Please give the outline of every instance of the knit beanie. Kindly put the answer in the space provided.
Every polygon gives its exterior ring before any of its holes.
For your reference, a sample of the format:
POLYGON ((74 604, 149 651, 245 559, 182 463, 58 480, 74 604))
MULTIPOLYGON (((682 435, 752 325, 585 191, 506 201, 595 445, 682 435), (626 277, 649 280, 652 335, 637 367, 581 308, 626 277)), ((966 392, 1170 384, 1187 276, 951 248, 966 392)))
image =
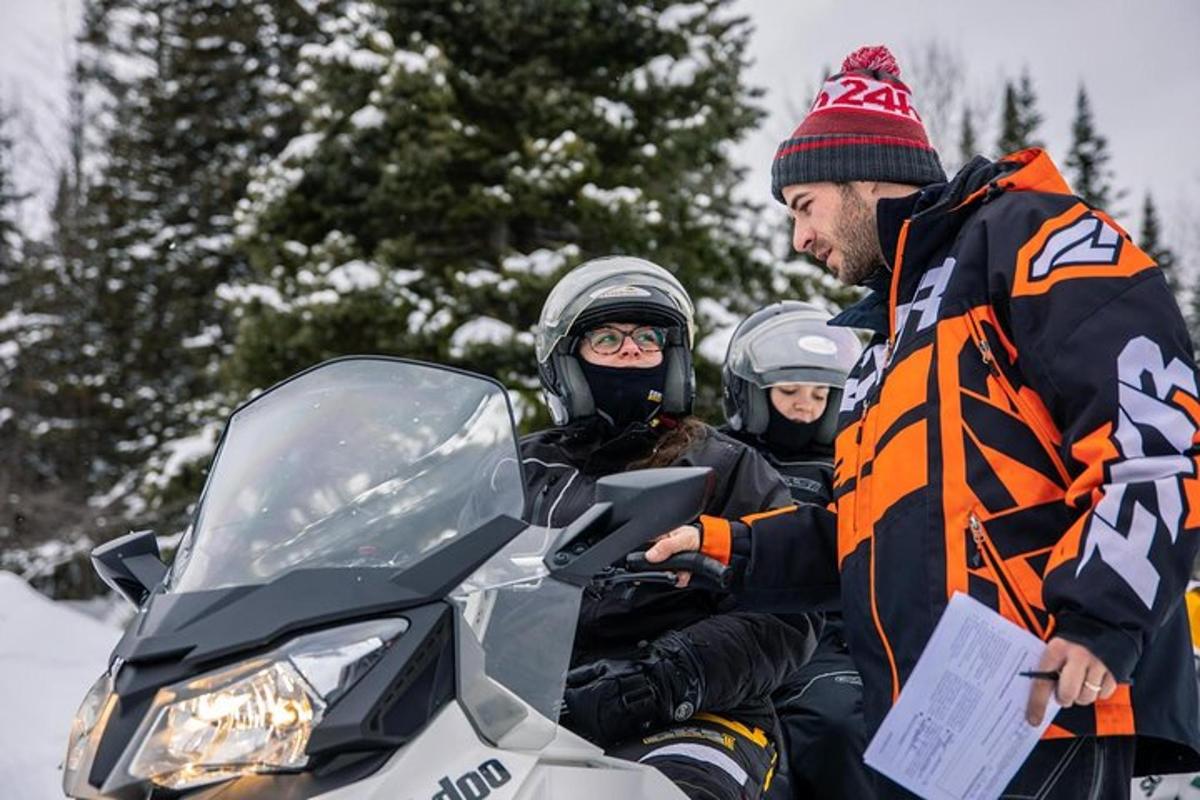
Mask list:
POLYGON ((778 148, 772 166, 772 194, 783 203, 782 189, 791 184, 820 182, 881 181, 921 186, 947 180, 938 156, 929 141, 921 118, 914 105, 910 89, 899 79, 900 69, 886 46, 862 47, 845 58, 840 72, 826 80, 802 123, 778 148))

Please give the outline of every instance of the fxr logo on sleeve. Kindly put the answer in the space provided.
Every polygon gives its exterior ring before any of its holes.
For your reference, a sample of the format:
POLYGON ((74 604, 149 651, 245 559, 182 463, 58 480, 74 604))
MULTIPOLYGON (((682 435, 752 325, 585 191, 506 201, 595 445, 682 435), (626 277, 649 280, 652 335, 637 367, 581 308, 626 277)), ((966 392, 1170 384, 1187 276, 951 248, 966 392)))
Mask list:
POLYGON ((1184 454, 1190 449, 1198 428, 1188 415, 1168 401, 1175 388, 1197 397, 1196 375, 1190 366, 1176 358, 1167 363, 1159 346, 1143 335, 1130 341, 1118 357, 1119 403, 1118 419, 1113 438, 1123 458, 1111 466, 1110 479, 1092 517, 1076 576, 1097 553, 1133 590, 1148 608, 1152 607, 1161 577, 1148 557, 1160 521, 1174 542, 1181 526, 1184 512, 1181 479, 1196 475, 1194 459, 1184 454), (1127 534, 1117 528, 1125 502, 1127 489, 1138 484, 1155 486, 1157 515, 1131 497, 1132 512, 1127 534), (1169 446, 1167 453, 1161 445, 1154 448, 1156 452, 1146 453, 1146 433, 1169 446), (1153 394, 1143 391, 1144 379, 1148 377, 1153 394))
POLYGON ((1154 261, 1130 242, 1129 238, 1110 217, 1081 203, 1077 203, 1065 212, 1045 221, 1038 230, 1020 249, 1017 255, 1012 293, 1013 297, 1043 294, 1062 282, 1083 279, 1112 279, 1129 277, 1154 265, 1154 261))

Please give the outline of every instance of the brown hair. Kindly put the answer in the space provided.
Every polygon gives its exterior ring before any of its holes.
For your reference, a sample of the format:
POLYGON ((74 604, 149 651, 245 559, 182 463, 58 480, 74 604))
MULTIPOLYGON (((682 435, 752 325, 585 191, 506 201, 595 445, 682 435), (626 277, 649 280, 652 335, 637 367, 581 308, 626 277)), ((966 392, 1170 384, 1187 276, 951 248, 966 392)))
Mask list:
POLYGON ((709 434, 709 426, 696 416, 688 416, 678 421, 677 425, 660 436, 657 443, 650 454, 629 464, 627 470, 663 467, 673 464, 693 445, 706 439, 709 434))

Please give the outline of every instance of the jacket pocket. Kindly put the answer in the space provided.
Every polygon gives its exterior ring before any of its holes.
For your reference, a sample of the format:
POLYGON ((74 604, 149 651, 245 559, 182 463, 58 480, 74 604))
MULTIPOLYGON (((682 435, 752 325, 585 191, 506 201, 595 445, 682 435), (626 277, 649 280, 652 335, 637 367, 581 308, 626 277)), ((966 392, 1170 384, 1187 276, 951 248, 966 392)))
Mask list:
POLYGON ((978 310, 973 308, 967 311, 966 318, 971 337, 988 371, 1042 447, 1061 478, 1064 488, 1070 485, 1071 479, 1057 447, 1056 440, 1062 438, 1051 435, 1041 414, 1035 412, 1026 399, 1015 388, 998 362, 992 345, 985 331, 978 310))
POLYGON ((976 568, 986 566, 994 575, 1000 596, 1007 601, 1014 610, 1024 627, 1040 638, 1045 639, 1048 627, 1040 622, 1033 608, 1006 567, 1003 560, 987 533, 985 526, 977 513, 973 511, 968 514, 968 531, 975 547, 975 554, 968 554, 969 566, 976 568))

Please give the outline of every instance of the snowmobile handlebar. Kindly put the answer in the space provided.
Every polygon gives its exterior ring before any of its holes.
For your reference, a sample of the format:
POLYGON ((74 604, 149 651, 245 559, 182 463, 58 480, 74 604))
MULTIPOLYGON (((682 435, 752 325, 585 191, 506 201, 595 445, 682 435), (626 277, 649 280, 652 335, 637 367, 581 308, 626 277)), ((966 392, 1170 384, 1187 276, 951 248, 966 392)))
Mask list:
POLYGON ((650 571, 661 571, 675 573, 687 571, 692 574, 692 585, 707 588, 714 588, 727 591, 733 583, 734 572, 731 567, 699 552, 692 552, 674 555, 663 561, 651 563, 647 560, 644 552, 636 552, 628 554, 625 561, 632 578, 650 571))

